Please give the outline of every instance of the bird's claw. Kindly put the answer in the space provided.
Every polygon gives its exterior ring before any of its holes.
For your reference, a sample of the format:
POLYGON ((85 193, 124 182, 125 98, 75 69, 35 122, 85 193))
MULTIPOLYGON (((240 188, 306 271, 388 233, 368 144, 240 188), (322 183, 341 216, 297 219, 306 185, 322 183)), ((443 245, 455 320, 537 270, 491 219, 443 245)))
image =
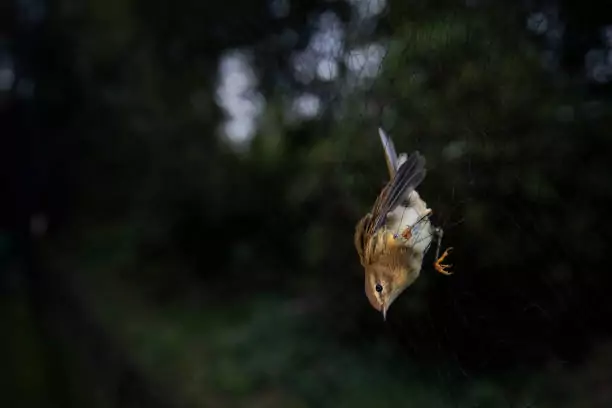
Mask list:
POLYGON ((450 247, 445 250, 441 257, 434 263, 434 267, 436 270, 438 272, 445 275, 450 275, 453 273, 447 270, 449 268, 453 266, 449 264, 443 264, 441 263, 449 254, 452 250, 454 248, 450 247))

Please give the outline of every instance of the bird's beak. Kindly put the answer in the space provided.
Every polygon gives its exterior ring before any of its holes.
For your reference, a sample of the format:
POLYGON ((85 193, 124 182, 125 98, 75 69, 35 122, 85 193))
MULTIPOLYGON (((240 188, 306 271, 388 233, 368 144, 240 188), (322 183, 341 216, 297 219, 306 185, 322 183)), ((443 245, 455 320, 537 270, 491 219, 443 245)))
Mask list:
POLYGON ((383 305, 382 312, 384 322, 385 320, 386 322, 386 316, 388 308, 386 305, 383 305))

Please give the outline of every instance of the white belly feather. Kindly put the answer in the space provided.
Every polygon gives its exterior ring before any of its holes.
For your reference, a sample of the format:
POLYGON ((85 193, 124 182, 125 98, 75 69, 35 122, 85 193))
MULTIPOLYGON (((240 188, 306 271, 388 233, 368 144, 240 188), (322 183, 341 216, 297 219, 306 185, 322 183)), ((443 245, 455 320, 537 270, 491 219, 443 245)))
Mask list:
POLYGON ((396 236, 396 238, 406 242, 417 251, 425 253, 432 241, 433 229, 428 215, 431 211, 415 190, 410 195, 408 201, 408 206, 399 205, 394 211, 389 213, 386 222, 386 228, 396 236), (401 236, 406 228, 411 228, 411 238, 407 241, 401 236))

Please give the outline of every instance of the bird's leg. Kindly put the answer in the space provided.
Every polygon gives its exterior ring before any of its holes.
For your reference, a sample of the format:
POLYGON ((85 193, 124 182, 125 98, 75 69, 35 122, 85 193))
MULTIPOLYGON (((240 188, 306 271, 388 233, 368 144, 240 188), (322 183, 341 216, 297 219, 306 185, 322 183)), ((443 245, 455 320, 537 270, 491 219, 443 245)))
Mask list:
POLYGON ((434 234, 436 237, 436 248, 435 259, 438 260, 440 259, 439 253, 440 251, 442 238, 444 233, 442 228, 440 227, 435 227, 434 230, 434 234))
POLYGON ((434 266, 437 272, 447 275, 453 274, 449 271, 447 269, 453 265, 446 264, 442 264, 442 263, 452 250, 452 247, 445 250, 441 257, 439 254, 441 246, 441 242, 443 235, 443 229, 439 227, 435 227, 434 233, 437 238, 436 250, 434 266))

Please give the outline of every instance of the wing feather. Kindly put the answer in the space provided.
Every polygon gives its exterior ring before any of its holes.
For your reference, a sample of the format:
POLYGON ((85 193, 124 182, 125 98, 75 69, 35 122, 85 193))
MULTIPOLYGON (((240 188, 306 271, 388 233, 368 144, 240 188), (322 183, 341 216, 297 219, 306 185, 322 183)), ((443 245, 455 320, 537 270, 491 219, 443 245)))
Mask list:
POLYGON ((369 236, 382 227, 386 220, 387 214, 395 209, 408 194, 418 187, 424 179, 426 174, 424 157, 417 152, 413 152, 408 159, 398 170, 396 174, 383 189, 373 206, 371 220, 368 226, 367 232, 369 236))

